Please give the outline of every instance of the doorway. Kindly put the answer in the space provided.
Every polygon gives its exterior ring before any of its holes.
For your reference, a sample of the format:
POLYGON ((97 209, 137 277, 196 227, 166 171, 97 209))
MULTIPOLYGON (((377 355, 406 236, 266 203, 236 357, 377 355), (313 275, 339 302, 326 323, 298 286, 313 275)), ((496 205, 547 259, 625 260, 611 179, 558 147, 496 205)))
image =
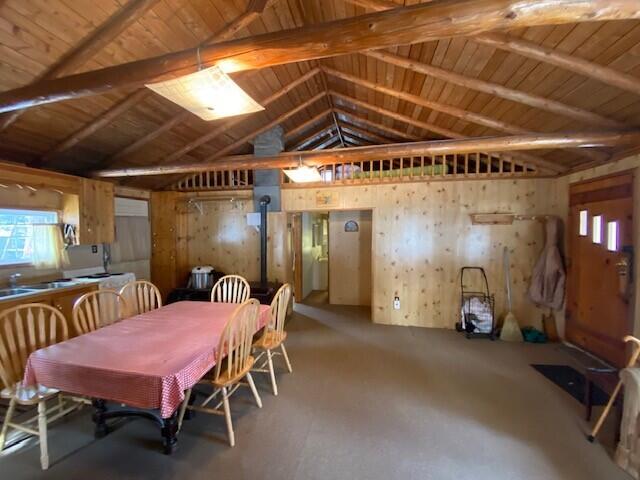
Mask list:
POLYGON ((623 337, 632 333, 631 304, 632 293, 631 274, 633 235, 633 173, 618 174, 570 186, 569 248, 566 337, 571 342, 618 367, 625 365, 626 353, 623 337))
POLYGON ((297 302, 319 304, 371 306, 372 211, 325 211, 303 212, 292 214, 292 239, 294 247, 294 295, 297 302))

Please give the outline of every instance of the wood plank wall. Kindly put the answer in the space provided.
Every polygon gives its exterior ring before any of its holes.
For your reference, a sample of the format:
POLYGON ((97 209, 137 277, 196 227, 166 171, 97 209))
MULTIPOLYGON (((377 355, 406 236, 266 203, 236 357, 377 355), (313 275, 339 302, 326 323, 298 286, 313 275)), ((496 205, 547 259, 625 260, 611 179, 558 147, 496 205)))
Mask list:
POLYGON ((506 299, 502 261, 503 247, 508 246, 511 253, 514 310, 523 325, 530 324, 539 327, 542 312, 525 299, 532 269, 543 245, 543 227, 538 221, 518 221, 511 225, 471 225, 469 213, 510 212, 521 214, 551 214, 559 211, 557 192, 551 179, 504 180, 440 182, 388 185, 294 189, 282 189, 282 208, 288 211, 363 209, 373 209, 373 281, 372 316, 375 323, 429 327, 452 328, 458 319, 460 290, 458 274, 461 267, 466 265, 483 266, 487 271, 491 290, 496 296, 497 312, 504 312, 506 299), (401 310, 393 310, 393 299, 400 296, 401 310))

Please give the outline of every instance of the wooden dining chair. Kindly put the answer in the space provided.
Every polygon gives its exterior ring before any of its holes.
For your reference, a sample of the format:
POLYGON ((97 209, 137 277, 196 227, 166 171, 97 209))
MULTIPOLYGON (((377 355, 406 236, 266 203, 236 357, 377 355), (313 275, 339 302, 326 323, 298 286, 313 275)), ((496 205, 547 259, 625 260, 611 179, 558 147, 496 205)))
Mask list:
POLYGON ((4 448, 9 429, 15 430, 39 437, 41 468, 45 471, 49 465, 47 437, 47 425, 79 407, 76 402, 68 408, 61 393, 57 390, 43 386, 23 387, 22 380, 28 357, 34 351, 68 339, 68 329, 66 320, 60 311, 46 304, 30 303, 7 309, 0 313, 0 379, 2 388, 0 397, 10 401, 0 433, 0 453, 4 448), (37 415, 17 423, 12 421, 17 405, 28 406, 37 405, 37 415), (57 397, 59 402, 47 409, 47 401, 57 397))
POLYGON ((123 286, 119 292, 131 310, 128 314, 135 315, 143 313, 162 307, 162 298, 159 289, 151 282, 144 280, 140 280, 130 282, 123 286))
POLYGON ((129 309, 126 301, 117 291, 104 289, 87 293, 78 298, 74 304, 72 311, 72 318, 75 329, 78 335, 89 333, 98 329, 126 318, 129 314, 129 309))
POLYGON ((251 374, 251 369, 254 364, 254 359, 251 355, 252 339, 257 329, 259 310, 259 302, 253 298, 239 305, 225 327, 219 340, 216 352, 216 365, 209 374, 198 383, 214 386, 214 391, 199 405, 188 405, 192 392, 191 388, 187 391, 179 413, 178 424, 180 429, 187 408, 192 410, 225 416, 229 442, 232 447, 236 444, 229 404, 229 398, 242 384, 250 387, 258 407, 262 408, 262 403, 251 374), (218 397, 218 395, 222 396, 215 407, 206 407, 209 403, 218 397), (247 384, 241 381, 246 378, 247 384))
POLYGON ((274 395, 278 394, 277 386, 273 362, 273 357, 277 355, 282 355, 285 361, 287 369, 291 374, 292 368, 284 343, 287 337, 287 333, 284 329, 284 326, 291 297, 292 289, 290 284, 284 284, 277 292, 271 304, 269 323, 265 326, 264 331, 260 338, 252 344, 254 349, 260 351, 256 358, 256 363, 266 355, 265 361, 259 366, 251 371, 270 374, 272 388, 274 395), (280 348, 280 352, 274 351, 280 348))
POLYGON ((250 286, 246 279, 238 275, 226 275, 219 279, 213 287, 211 293, 211 302, 232 303, 242 303, 248 300, 250 296, 250 286))

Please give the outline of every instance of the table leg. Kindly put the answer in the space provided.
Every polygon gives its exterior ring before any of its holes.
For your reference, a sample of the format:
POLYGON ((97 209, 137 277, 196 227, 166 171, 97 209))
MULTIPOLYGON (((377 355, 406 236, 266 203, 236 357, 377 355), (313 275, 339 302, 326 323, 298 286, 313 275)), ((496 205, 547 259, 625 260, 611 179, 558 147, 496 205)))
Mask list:
POLYGON ((95 430, 94 434, 96 438, 101 438, 105 436, 109 433, 109 429, 105 419, 105 415, 107 411, 106 402, 101 399, 93 399, 92 404, 95 409, 92 418, 95 424, 95 430))
POLYGON ((161 429, 161 433, 163 438, 163 446, 165 454, 170 455, 176 451, 177 445, 177 433, 178 429, 177 416, 177 411, 172 416, 163 420, 163 425, 161 429))
POLYGON ((586 380, 585 393, 584 404, 585 402, 585 419, 588 423, 590 421, 592 413, 592 386, 593 384, 591 380, 587 378, 586 380))

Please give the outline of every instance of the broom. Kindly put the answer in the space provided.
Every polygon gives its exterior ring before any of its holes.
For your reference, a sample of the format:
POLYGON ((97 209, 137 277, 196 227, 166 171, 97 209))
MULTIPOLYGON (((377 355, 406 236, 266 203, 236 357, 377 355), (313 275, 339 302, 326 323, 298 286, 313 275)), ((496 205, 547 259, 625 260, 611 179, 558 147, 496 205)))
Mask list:
POLYGON ((503 259, 504 263, 506 285, 508 306, 508 311, 505 316, 502 329, 500 335, 500 339, 504 341, 517 342, 523 342, 523 337, 517 321, 512 311, 512 298, 510 280, 510 268, 508 247, 505 246, 503 259))

